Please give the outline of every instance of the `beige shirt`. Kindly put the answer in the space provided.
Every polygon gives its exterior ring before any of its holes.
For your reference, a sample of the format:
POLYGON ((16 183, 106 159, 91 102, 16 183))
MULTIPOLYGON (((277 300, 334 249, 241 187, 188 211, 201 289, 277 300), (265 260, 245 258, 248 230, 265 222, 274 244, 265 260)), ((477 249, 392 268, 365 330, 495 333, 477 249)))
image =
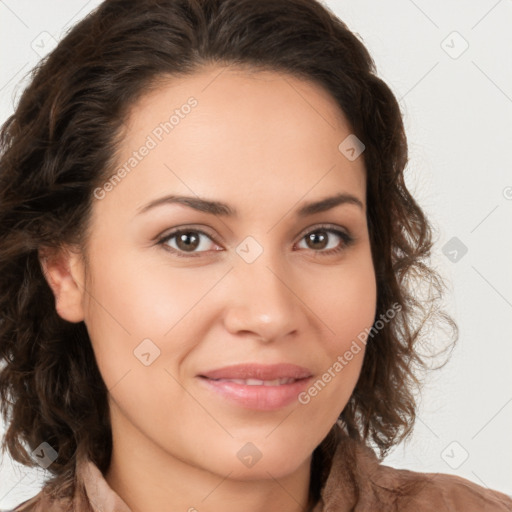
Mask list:
MULTIPOLYGON (((446 474, 432 473, 423 473, 394 468, 381 464, 372 451, 361 443, 345 437, 340 442, 334 455, 330 471, 322 488, 320 501, 316 504, 312 512, 383 512, 400 511, 423 512, 427 511, 438 512, 450 511, 473 512, 499 512, 512 511, 512 498, 500 492, 488 489, 460 477, 446 474)), ((108 484, 96 465, 89 460, 77 462, 76 473, 77 484, 73 500, 52 500, 44 488, 33 498, 19 505, 13 512, 131 512, 130 508, 108 484)))

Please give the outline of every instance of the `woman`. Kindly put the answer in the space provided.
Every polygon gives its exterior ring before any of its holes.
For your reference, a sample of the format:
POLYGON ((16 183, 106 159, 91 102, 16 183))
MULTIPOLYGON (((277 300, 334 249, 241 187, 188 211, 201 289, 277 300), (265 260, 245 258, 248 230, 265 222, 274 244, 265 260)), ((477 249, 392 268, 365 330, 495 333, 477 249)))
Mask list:
POLYGON ((402 471, 379 464, 388 451, 411 431, 415 416, 415 370, 424 364, 417 348, 425 321, 445 322, 456 333, 456 324, 435 305, 443 283, 427 263, 432 243, 429 223, 404 184, 407 145, 398 104, 388 87, 375 74, 374 62, 360 41, 322 5, 310 0, 137 0, 107 0, 68 34, 35 73, 13 116, 3 125, 0 187, 0 348, 5 364, 0 373, 1 410, 9 425, 3 445, 17 462, 45 467, 53 475, 39 494, 16 507, 16 511, 275 510, 283 511, 458 510, 511 510, 512 499, 455 476, 402 471), (413 281, 419 278, 430 286, 431 301, 422 302, 414 294, 413 281))

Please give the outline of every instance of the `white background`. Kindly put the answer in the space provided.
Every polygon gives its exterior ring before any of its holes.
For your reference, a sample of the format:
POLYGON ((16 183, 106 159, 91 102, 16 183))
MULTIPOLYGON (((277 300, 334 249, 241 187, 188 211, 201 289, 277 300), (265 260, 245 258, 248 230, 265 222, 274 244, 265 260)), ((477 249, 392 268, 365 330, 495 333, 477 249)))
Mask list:
MULTIPOLYGON (((362 38, 375 60, 379 74, 390 86, 399 99, 406 125, 410 150, 407 182, 439 233, 433 260, 446 277, 450 292, 447 296, 448 306, 460 328, 459 343, 447 365, 434 373, 426 381, 417 423, 412 438, 394 450, 384 463, 419 471, 454 473, 485 486, 512 494, 512 229, 512 4, 510 0, 474 0, 470 1, 438 0, 333 0, 325 3, 362 38), (444 255, 443 248, 454 236, 469 249, 455 264, 444 255)), ((0 121, 5 121, 21 92, 25 75, 52 46, 51 37, 58 41, 69 28, 101 2, 81 0, 1 0, 0 5, 0 121)), ((12 507, 37 493, 42 484, 43 471, 28 470, 4 456, 0 465, 0 509, 12 507)))

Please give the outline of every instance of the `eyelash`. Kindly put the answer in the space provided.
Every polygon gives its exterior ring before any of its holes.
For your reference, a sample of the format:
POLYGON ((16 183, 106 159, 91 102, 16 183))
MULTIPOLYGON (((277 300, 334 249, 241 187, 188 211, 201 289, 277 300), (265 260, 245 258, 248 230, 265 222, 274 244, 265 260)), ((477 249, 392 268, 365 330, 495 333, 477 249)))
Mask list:
MULTIPOLYGON (((340 252, 350 247, 355 240, 352 236, 345 232, 328 225, 319 225, 304 234, 299 241, 302 241, 306 236, 319 231, 324 231, 335 234, 342 239, 343 243, 334 249, 326 250, 312 251, 325 256, 331 256, 340 252)), ((193 228, 179 228, 166 235, 158 240, 157 244, 163 246, 165 250, 167 250, 179 257, 187 258, 200 256, 204 252, 209 252, 207 251, 201 251, 194 253, 187 253, 183 251, 179 251, 166 245, 167 242, 178 235, 186 233, 196 233, 204 235, 214 242, 215 244, 219 245, 215 239, 207 233, 199 229, 193 228)))

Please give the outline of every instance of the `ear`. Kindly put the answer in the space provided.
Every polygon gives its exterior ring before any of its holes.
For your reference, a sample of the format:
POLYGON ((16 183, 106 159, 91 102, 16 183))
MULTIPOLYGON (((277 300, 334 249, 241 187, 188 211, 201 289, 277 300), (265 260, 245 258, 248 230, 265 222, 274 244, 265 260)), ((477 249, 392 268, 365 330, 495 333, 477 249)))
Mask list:
POLYGON ((45 248, 39 249, 38 254, 39 259, 43 273, 55 297, 56 310, 60 317, 67 321, 76 323, 84 320, 84 316, 83 299, 85 291, 84 273, 84 265, 79 251, 66 247, 65 248, 53 249, 45 248))

